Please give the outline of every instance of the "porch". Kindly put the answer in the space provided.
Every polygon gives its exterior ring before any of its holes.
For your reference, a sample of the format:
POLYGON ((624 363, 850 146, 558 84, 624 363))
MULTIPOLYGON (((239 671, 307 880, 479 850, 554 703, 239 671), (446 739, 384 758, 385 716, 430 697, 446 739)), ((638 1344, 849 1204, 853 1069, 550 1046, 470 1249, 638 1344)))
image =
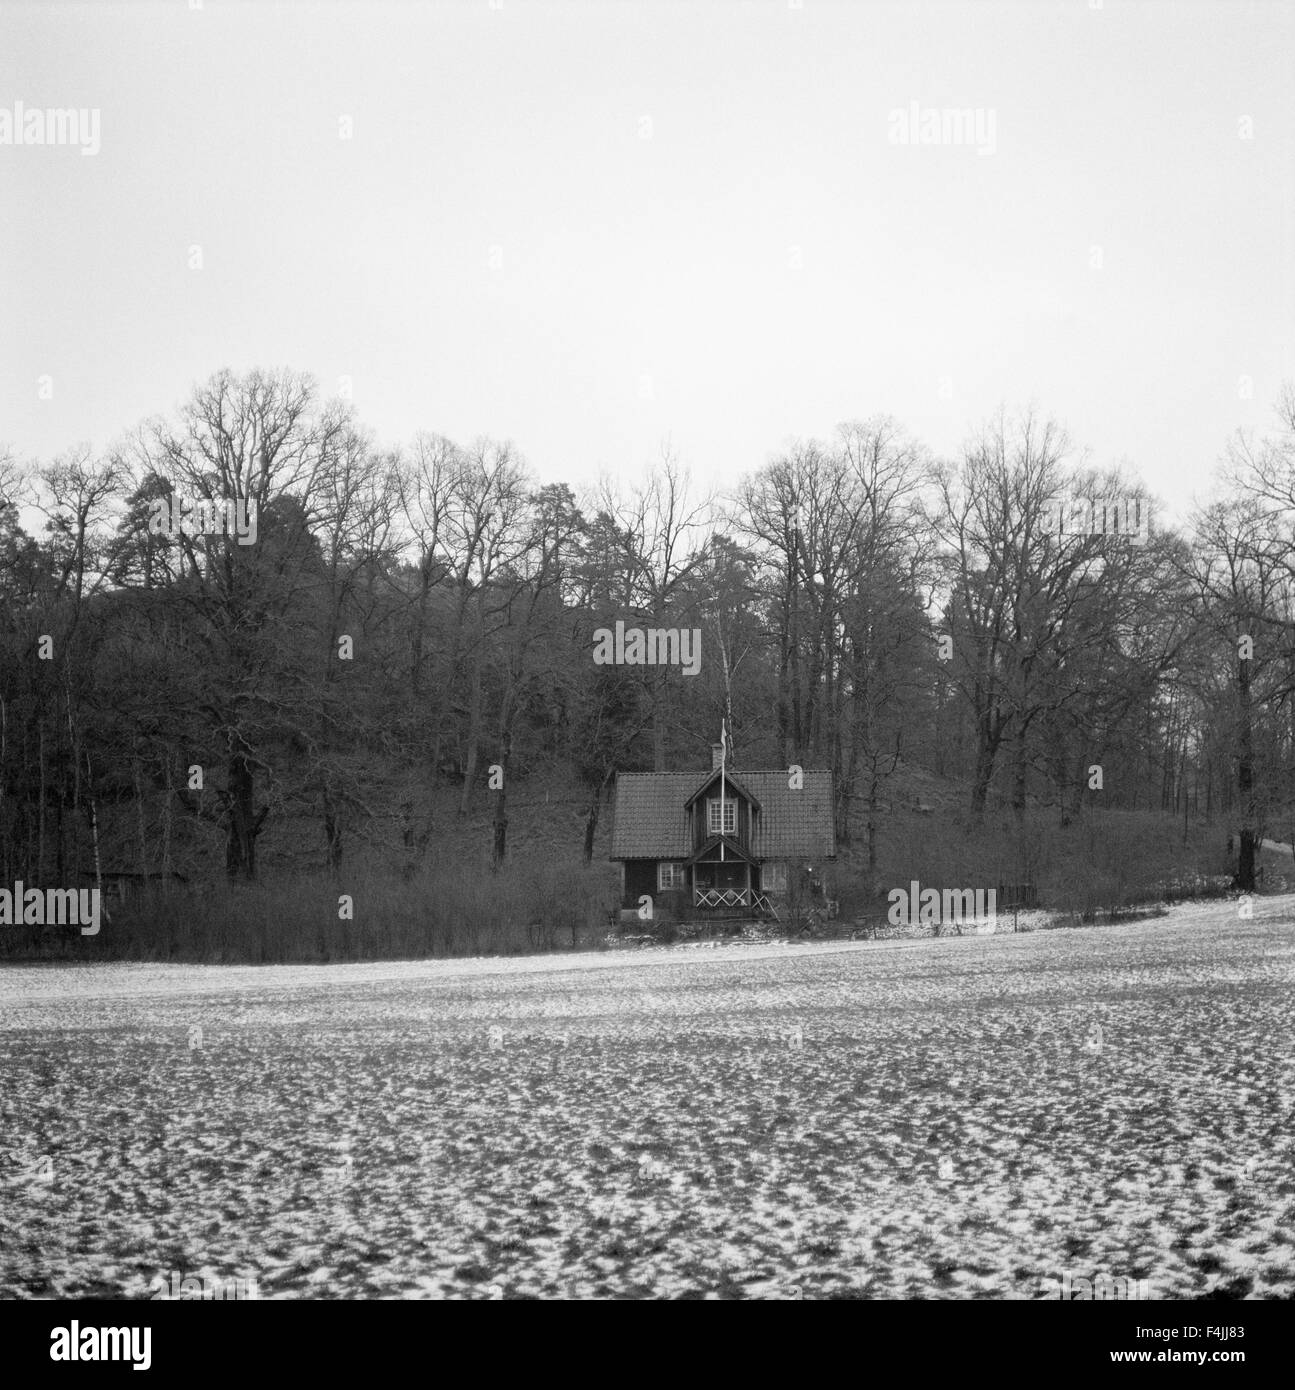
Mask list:
POLYGON ((709 914, 746 914, 769 915, 778 921, 778 914, 768 895, 755 886, 759 876, 758 866, 740 846, 727 836, 716 836, 708 840, 685 864, 693 908, 709 914))

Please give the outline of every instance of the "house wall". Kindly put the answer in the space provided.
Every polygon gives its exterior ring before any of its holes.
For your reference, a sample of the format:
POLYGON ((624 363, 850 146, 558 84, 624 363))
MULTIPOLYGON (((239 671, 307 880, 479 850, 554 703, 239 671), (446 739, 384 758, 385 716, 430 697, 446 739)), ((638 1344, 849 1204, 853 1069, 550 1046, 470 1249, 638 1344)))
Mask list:
POLYGON ((629 860, 624 862, 624 892, 623 907, 636 907, 641 896, 646 894, 652 896, 655 902, 658 895, 657 886, 657 860, 629 860))
MULTIPOLYGON (((653 903, 654 920, 688 920, 694 916, 691 892, 687 889, 679 891, 658 891, 657 886, 657 860, 622 860, 623 890, 621 902, 622 910, 637 909, 641 896, 651 896, 653 903)), ((765 892, 774 892, 781 901, 787 895, 795 868, 787 865, 786 887, 776 890, 767 888, 766 864, 751 867, 750 886, 765 892)), ((719 866, 708 863, 699 867, 707 871, 706 886, 711 886, 714 870, 719 866)), ((730 886, 740 888, 745 884, 735 880, 730 886)), ((786 861, 767 861, 769 865, 786 861)))
MULTIPOLYGON (((690 838, 695 850, 711 836, 707 821, 708 812, 707 806, 710 799, 719 799, 719 784, 715 783, 693 805, 690 812, 690 838)), ((730 786, 725 786, 725 799, 737 801, 736 829, 733 838, 744 846, 750 845, 752 830, 752 813, 750 804, 747 799, 730 786)))
POLYGON ((653 918, 656 922, 681 920, 690 916, 692 899, 689 889, 657 891, 657 860, 629 860, 622 863, 623 875, 622 910, 639 909, 641 897, 645 895, 652 897, 653 918))
POLYGON ((763 861, 760 867, 760 891, 767 894, 771 893, 780 898, 787 896, 790 885, 790 869, 788 866, 785 870, 782 884, 776 888, 770 886, 771 871, 779 864, 784 864, 785 861, 763 861))
POLYGON ((658 893, 654 899, 654 912, 658 920, 684 920, 692 915, 692 898, 689 890, 682 889, 658 893))

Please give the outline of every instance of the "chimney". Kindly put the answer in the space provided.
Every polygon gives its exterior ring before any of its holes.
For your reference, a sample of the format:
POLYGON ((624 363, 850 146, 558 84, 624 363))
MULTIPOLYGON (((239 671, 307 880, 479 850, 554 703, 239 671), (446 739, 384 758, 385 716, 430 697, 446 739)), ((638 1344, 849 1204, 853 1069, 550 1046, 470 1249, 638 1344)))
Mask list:
POLYGON ((720 769, 723 758, 723 745, 720 743, 715 743, 711 745, 712 761, 712 771, 720 769))

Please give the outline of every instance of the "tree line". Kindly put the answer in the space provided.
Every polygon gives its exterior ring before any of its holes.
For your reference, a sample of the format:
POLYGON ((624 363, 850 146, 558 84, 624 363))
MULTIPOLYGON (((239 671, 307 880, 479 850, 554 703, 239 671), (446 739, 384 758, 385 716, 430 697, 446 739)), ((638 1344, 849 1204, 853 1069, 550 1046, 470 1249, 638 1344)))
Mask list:
POLYGON ((968 822, 999 808, 1075 827, 1100 809, 1140 809, 1223 825, 1237 837, 1236 883, 1252 889, 1262 837, 1295 834, 1295 387, 1281 393, 1272 431, 1222 441, 1214 495, 1177 528, 1158 521, 1144 538, 1058 533, 1048 520, 1061 499, 1133 498, 1154 515, 1157 503, 1126 470, 1091 468, 1059 423, 1032 410, 994 415, 953 458, 939 458, 887 415, 846 423, 828 438, 792 440, 725 495, 700 488, 668 444, 655 465, 583 490, 537 478, 513 443, 484 437, 464 444, 427 432, 398 447, 380 443, 347 402, 325 399, 308 375, 219 371, 176 412, 141 423, 102 453, 83 445, 45 463, 0 451, 0 881, 61 881, 84 871, 108 827, 144 873, 165 875, 181 860, 244 882, 258 876, 258 840, 278 822, 310 823, 321 866, 391 848, 412 865, 435 851, 439 816, 490 813, 489 858, 508 858, 509 795, 561 775, 581 787, 582 853, 590 859, 616 771, 702 767, 723 720, 737 766, 825 766, 835 773, 837 837, 875 875, 878 837, 899 768, 916 764, 963 785, 968 822), (593 662, 594 633, 619 621, 702 632, 701 672, 593 662), (241 503, 257 517, 255 542, 149 524, 179 499, 241 503), (34 534, 19 522, 25 507, 46 518, 34 534))

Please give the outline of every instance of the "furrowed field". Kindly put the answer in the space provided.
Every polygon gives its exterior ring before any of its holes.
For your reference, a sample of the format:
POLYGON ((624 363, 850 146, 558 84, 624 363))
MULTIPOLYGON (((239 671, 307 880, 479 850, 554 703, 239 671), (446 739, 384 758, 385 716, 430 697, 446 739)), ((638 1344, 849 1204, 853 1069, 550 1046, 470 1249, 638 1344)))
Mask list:
POLYGON ((140 965, 9 967, 0 972, 0 1296, 149 1296, 159 1274, 256 1278, 260 1297, 906 1297, 1040 1298, 1064 1278, 1137 1278, 1151 1297, 1295 1297, 1295 1175, 1293 1171, 1295 898, 1258 900, 1253 921, 1238 921, 1234 903, 1185 908, 1143 925, 912 942, 701 948, 484 961, 262 968, 140 965))

